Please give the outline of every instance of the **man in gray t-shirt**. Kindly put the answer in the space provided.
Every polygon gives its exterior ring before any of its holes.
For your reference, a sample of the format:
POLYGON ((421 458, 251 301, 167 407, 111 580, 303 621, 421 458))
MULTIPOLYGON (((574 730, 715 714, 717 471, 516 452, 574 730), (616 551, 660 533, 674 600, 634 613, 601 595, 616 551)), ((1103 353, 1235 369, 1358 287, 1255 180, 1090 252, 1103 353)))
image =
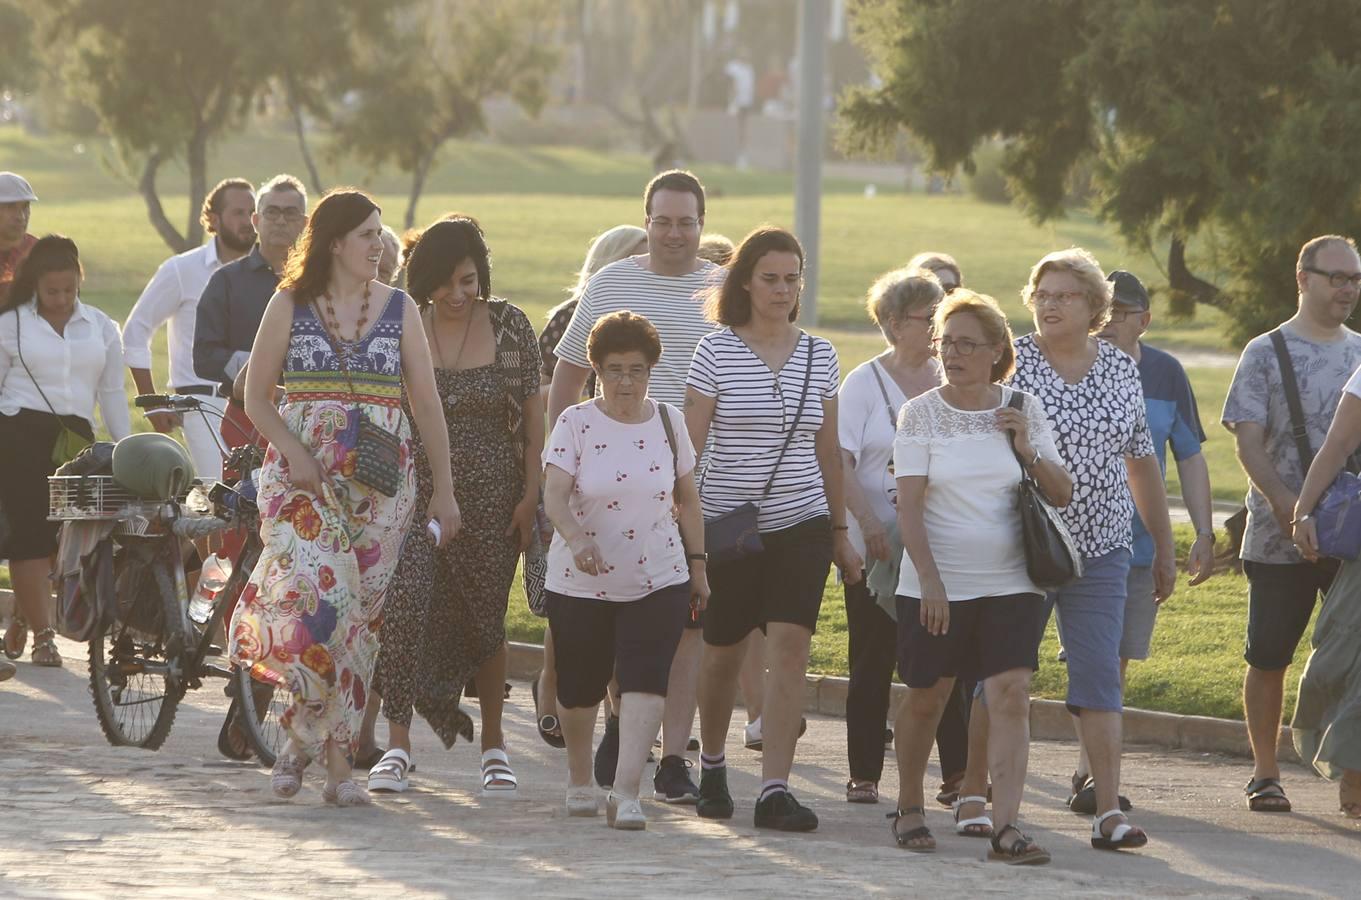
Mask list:
MULTIPOLYGON (((1290 804, 1280 786, 1277 750, 1285 674, 1321 593, 1325 592, 1336 569, 1336 561, 1305 562, 1292 543, 1295 504, 1308 466, 1297 448, 1279 362, 1269 333, 1254 338, 1243 351, 1226 399, 1221 422, 1234 434, 1238 456, 1250 480, 1247 525, 1242 547, 1243 569, 1250 583, 1244 707, 1256 771, 1247 789, 1249 807, 1255 811, 1289 811, 1290 804)), ((1357 306, 1361 260, 1351 239, 1326 235, 1305 243, 1297 262, 1298 310, 1280 328, 1298 387, 1310 453, 1321 448, 1346 382, 1361 363, 1361 336, 1343 324, 1357 306)))

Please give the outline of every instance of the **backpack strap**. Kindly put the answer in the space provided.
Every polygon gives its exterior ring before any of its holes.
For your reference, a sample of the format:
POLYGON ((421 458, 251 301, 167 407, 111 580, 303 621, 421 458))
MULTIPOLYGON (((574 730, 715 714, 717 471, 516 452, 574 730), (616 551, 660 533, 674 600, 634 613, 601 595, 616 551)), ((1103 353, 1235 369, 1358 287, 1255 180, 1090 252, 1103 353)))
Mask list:
POLYGON ((1283 388, 1291 422, 1291 432, 1296 444, 1303 473, 1307 473, 1314 455, 1310 445, 1300 396, 1293 366, 1282 331, 1278 328, 1271 331, 1269 335, 1279 366, 1283 388))

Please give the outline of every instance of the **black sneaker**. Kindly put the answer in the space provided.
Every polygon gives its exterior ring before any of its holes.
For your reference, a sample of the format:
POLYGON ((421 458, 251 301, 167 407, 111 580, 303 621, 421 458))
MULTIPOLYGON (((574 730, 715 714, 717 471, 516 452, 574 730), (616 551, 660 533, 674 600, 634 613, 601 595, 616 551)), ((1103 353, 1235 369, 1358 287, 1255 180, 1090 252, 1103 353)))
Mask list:
POLYGON ((699 796, 699 790, 690 778, 687 769, 694 765, 691 761, 679 756, 664 756, 658 767, 654 779, 654 799, 670 804, 687 805, 696 803, 699 796))
POLYGON ((726 766, 702 770, 697 805, 697 813, 700 817, 714 819, 730 819, 734 812, 734 803, 727 787, 726 766))
POLYGON ((755 810, 755 826, 759 828, 767 828, 792 832, 810 832, 818 828, 818 818, 812 810, 800 805, 790 792, 781 790, 770 794, 764 799, 757 802, 755 810))
POLYGON ((594 775, 596 783, 604 790, 612 788, 617 766, 619 749, 619 717, 608 714, 603 735, 594 755, 594 775))

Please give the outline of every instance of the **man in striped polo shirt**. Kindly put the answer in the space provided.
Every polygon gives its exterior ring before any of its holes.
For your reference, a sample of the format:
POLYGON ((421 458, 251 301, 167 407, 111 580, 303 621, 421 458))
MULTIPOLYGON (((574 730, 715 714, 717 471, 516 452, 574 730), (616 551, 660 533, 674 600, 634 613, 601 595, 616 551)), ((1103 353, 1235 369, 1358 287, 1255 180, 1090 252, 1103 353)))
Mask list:
MULTIPOLYGON (((686 380, 693 353, 701 337, 715 329, 702 313, 704 294, 721 279, 721 268, 697 256, 705 211, 705 193, 700 181, 688 171, 672 170, 657 175, 648 184, 644 195, 648 253, 609 264, 591 278, 555 351, 558 358, 549 393, 548 421, 553 424, 566 408, 579 402, 590 368, 586 350, 588 335, 598 318, 625 308, 649 319, 662 339, 663 354, 650 375, 649 395, 655 400, 683 408, 686 380)), ((698 674, 702 645, 699 622, 690 622, 672 660, 663 723, 663 755, 654 780, 655 798, 669 803, 694 804, 699 790, 688 774, 685 753, 694 723, 698 674)), ((618 738, 618 720, 608 721, 596 763, 597 779, 613 777, 618 738)))

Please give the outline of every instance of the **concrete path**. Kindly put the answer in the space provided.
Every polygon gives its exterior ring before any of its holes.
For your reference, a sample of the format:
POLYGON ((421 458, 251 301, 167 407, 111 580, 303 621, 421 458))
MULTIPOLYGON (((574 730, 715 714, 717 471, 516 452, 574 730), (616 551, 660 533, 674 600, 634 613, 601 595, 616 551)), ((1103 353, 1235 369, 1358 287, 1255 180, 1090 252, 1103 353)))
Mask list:
POLYGON ((646 802, 650 830, 639 834, 612 832, 602 819, 567 819, 562 806, 566 758, 537 739, 527 686, 516 684, 507 712, 510 753, 522 786, 516 799, 479 800, 476 750, 463 744, 446 753, 426 727, 418 725, 412 790, 365 810, 343 811, 322 805, 316 773, 292 803, 273 800, 264 770, 218 758, 214 742, 227 703, 217 684, 186 697, 166 747, 156 753, 107 746, 94 719, 84 673, 83 647, 61 641, 68 668, 44 671, 22 662, 18 677, 0 686, 0 896, 292 897, 393 896, 698 897, 997 896, 1207 896, 1354 897, 1361 893, 1361 825, 1338 814, 1336 788, 1296 767, 1287 769, 1285 783, 1298 812, 1287 816, 1247 813, 1240 790, 1251 772, 1241 760, 1135 749, 1125 755, 1126 789, 1153 841, 1140 853, 1105 854, 1088 847, 1089 823, 1062 808, 1075 749, 1059 742, 1034 744, 1024 815, 1026 829, 1054 854, 1053 865, 1024 871, 982 861, 987 843, 953 835, 945 810, 927 814, 942 848, 933 856, 914 855, 893 847, 884 815, 890 808, 897 777, 890 758, 883 778, 887 800, 876 807, 845 804, 844 722, 813 716, 799 748, 794 789, 821 817, 820 831, 806 836, 759 833, 750 824, 760 757, 742 749, 736 727, 729 755, 738 814, 729 824, 698 820, 691 809, 646 802))

